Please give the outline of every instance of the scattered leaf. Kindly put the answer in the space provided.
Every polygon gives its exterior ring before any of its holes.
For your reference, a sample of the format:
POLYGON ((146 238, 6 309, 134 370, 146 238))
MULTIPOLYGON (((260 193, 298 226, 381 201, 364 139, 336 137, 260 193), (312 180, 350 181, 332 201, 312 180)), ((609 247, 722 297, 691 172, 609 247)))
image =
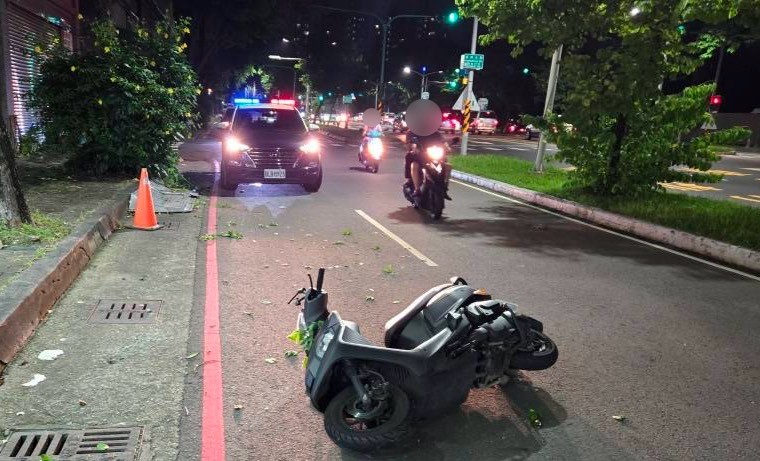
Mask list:
POLYGON ((271 227, 277 227, 278 225, 278 223, 274 222, 270 222, 268 226, 271 227))
POLYGON ((16 413, 16 416, 24 416, 25 414, 25 412, 24 411, 20 411, 16 413))
POLYGON ((399 300, 395 300, 391 303, 395 304, 399 304, 400 302, 399 300))
POLYGON ((267 226, 265 224, 259 223, 258 226, 260 228, 266 228, 267 226))
POLYGON ((51 457, 50 456, 46 454, 41 454, 40 457, 39 461, 53 461, 51 457))
POLYGON ((626 417, 622 415, 613 415, 612 418, 616 420, 621 422, 626 420, 626 417))
POLYGON ((393 265, 389 264, 382 269, 383 273, 387 275, 395 275, 395 271, 393 265))
POLYGON ((241 404, 238 404, 234 405, 234 410, 238 410, 238 411, 243 409, 245 407, 241 404))
POLYGON ((271 358, 266 358, 264 361, 269 364, 273 364, 277 363, 277 359, 273 358, 269 357, 271 358))
POLYGON ((189 355, 185 357, 185 358, 189 360, 190 359, 194 358, 199 355, 199 352, 195 352, 195 353, 189 355))
POLYGON ((284 355, 287 357, 293 357, 298 355, 298 352, 294 350, 287 350, 289 351, 285 351, 284 355))
POLYGON ((269 300, 264 299, 264 300, 261 301, 261 304, 267 305, 271 305, 273 303, 269 300))
POLYGON ((375 301, 375 297, 373 296, 366 296, 365 300, 366 302, 370 302, 370 303, 375 301))
POLYGON ((311 268, 313 267, 309 265, 305 265, 304 268, 304 269, 309 270, 313 269, 311 268))
POLYGON ((243 234, 238 231, 234 230, 231 229, 221 234, 219 234, 219 236, 228 238, 232 239, 236 239, 239 240, 243 238, 243 234))
POLYGON ((253 312, 246 311, 242 312, 246 315, 247 315, 251 317, 253 317, 253 312))
POLYGON ((103 452, 107 451, 110 448, 108 444, 101 442, 96 445, 96 451, 103 452))
POLYGON ((342 241, 336 241, 332 243, 334 244, 332 245, 342 245, 346 244, 342 241))
POLYGON ((78 402, 79 406, 83 407, 87 405, 87 402, 83 400, 78 400, 78 402))
POLYGON ((227 224, 228 227, 237 226, 237 223, 234 221, 229 221, 227 224))
POLYGON ((342 231, 342 235, 346 237, 352 235, 352 230, 350 229, 345 229, 342 231))
POLYGON ((206 241, 214 240, 216 239, 216 235, 212 234, 205 234, 201 236, 200 235, 199 240, 206 241))
POLYGON ((377 251, 378 251, 382 248, 378 245, 376 245, 372 247, 372 250, 377 251))

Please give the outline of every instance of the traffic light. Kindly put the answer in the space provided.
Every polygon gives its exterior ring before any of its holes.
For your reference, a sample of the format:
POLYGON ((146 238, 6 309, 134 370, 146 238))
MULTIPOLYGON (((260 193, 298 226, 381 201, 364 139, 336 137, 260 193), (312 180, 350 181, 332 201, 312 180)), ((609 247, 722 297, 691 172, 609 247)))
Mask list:
POLYGON ((528 75, 530 73, 530 69, 526 67, 525 66, 522 70, 523 75, 528 75))
POLYGON ((455 80, 450 80, 448 84, 450 88, 456 88, 457 86, 457 81, 455 80))
POLYGON ((458 12, 452 11, 446 16, 446 20, 449 24, 453 24, 458 22, 459 18, 459 16, 458 12))
POLYGON ((467 85, 469 82, 469 78, 467 77, 463 77, 462 79, 462 83, 463 85, 467 85))
POLYGON ((710 96, 709 103, 713 108, 718 109, 719 107, 722 103, 722 96, 720 95, 715 94, 710 96))
POLYGON ((324 100, 324 96, 320 94, 318 97, 318 100, 321 102, 325 101, 324 100))

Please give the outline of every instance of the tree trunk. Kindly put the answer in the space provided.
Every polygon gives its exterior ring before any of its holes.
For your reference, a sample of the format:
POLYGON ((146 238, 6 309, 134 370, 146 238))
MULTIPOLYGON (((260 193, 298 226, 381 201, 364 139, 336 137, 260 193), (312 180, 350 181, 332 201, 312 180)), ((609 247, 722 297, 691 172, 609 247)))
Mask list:
POLYGON ((618 114, 614 128, 615 141, 611 151, 608 163, 608 173, 605 186, 605 192, 612 193, 615 187, 620 182, 620 167, 621 153, 623 140, 627 133, 627 120, 624 114, 618 114))
POLYGON ((31 215, 22 191, 15 161, 17 151, 17 147, 13 138, 13 134, 9 130, 4 120, 0 120, 0 223, 6 223, 11 226, 16 226, 22 223, 32 223, 31 215))

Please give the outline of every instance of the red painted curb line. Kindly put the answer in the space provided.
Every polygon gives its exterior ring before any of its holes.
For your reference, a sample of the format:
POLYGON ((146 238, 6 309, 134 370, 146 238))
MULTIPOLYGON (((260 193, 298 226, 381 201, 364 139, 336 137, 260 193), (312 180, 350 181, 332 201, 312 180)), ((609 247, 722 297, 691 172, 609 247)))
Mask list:
MULTIPOLYGON (((217 251, 215 240, 208 240, 206 244, 206 273, 203 342, 202 416, 201 421, 201 461, 225 461, 225 443, 223 409, 222 358, 221 351, 217 251)), ((214 182, 208 208, 207 233, 215 236, 217 225, 217 200, 219 173, 219 163, 214 161, 214 182)))

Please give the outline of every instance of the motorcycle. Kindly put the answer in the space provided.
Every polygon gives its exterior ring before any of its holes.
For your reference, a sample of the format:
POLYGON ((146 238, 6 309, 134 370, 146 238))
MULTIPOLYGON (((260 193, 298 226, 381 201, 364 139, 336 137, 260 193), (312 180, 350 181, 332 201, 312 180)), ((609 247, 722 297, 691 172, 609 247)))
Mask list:
POLYGON ((414 196, 414 184, 408 180, 404 185, 402 189, 405 197, 415 208, 420 208, 428 211, 431 215, 433 219, 440 219, 445 205, 444 203, 446 195, 447 185, 447 178, 451 167, 446 161, 446 150, 443 144, 427 146, 424 150, 418 157, 424 159, 420 161, 420 168, 423 174, 421 189, 421 194, 414 196))
POLYGON ((379 169, 379 164, 384 152, 384 148, 380 136, 370 132, 363 142, 359 154, 359 160, 365 168, 374 173, 378 173, 379 169))
POLYGON ((313 406, 324 414, 324 426, 328 435, 338 446, 363 452, 373 451, 400 442, 410 436, 412 423, 418 420, 433 418, 455 408, 465 401, 471 389, 507 383, 509 370, 542 370, 551 367, 558 359, 558 347, 543 331, 543 323, 531 317, 515 313, 516 305, 495 299, 482 289, 475 289, 459 276, 428 290, 385 324, 384 345, 375 345, 363 336, 356 322, 342 319, 338 312, 328 310, 328 294, 323 288, 325 269, 319 269, 316 289, 309 274, 310 287, 299 290, 290 301, 302 306, 298 318, 298 330, 291 335, 303 346, 307 354, 305 365, 305 388, 313 406))

